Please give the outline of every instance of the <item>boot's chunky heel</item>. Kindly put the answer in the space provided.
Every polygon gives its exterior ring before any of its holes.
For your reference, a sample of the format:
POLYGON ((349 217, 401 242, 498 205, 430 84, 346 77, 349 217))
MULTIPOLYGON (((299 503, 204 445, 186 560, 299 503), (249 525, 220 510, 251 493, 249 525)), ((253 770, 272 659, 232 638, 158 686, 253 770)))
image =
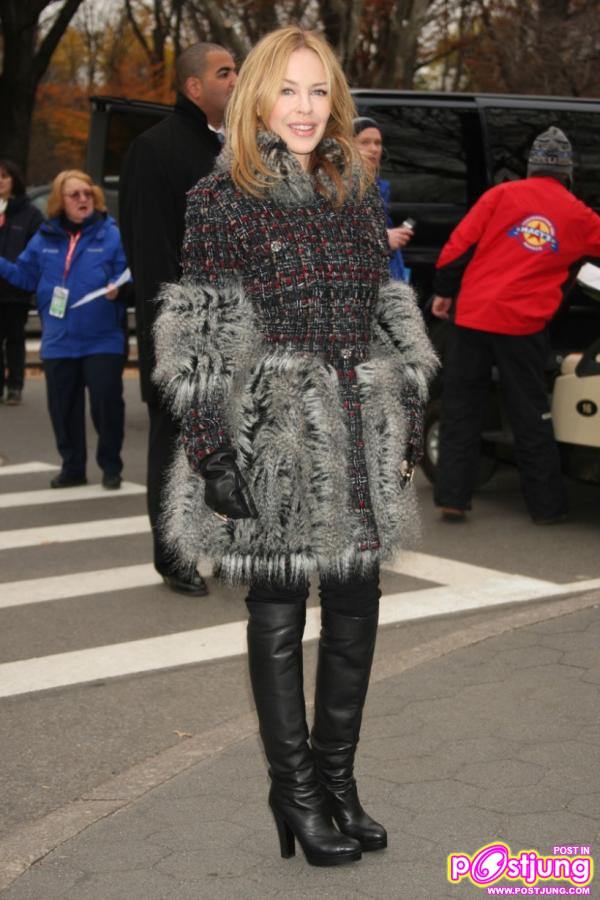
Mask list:
POLYGON ((361 859, 360 841, 340 833, 334 826, 326 794, 317 777, 313 757, 308 744, 308 728, 306 723, 302 667, 302 638, 305 620, 305 604, 293 602, 260 602, 247 600, 250 616, 248 626, 248 654, 250 675, 259 721, 261 736, 268 761, 271 780, 269 803, 275 819, 282 857, 287 859, 295 856, 295 840, 299 842, 308 863, 317 866, 333 866, 361 859))
POLYGON ((378 617, 377 613, 364 617, 347 616, 322 608, 322 626, 319 649, 315 702, 315 720, 310 738, 318 776, 328 798, 331 814, 341 832, 359 841, 363 851, 381 850, 388 846, 386 829, 367 814, 360 803, 353 773, 354 761, 374 651, 378 617))
POLYGON ((309 864, 322 867, 339 865, 359 860, 362 854, 360 842, 339 832, 333 825, 327 802, 318 784, 314 783, 309 791, 304 787, 300 788, 296 798, 284 799, 277 796, 276 790, 272 788, 269 802, 274 816, 279 838, 282 858, 292 858, 295 854, 295 840, 297 839, 309 864))
POLYGON ((293 832, 282 817, 272 809, 274 817, 280 844, 281 857, 285 859, 291 858, 295 856, 295 838, 293 832))

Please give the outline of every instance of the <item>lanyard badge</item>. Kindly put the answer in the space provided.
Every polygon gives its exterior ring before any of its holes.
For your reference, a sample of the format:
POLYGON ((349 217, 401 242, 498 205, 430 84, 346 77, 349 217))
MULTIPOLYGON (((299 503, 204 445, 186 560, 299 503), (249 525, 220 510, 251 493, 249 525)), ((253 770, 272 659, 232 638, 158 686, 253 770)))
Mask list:
POLYGON ((69 246, 67 252, 63 274, 63 285, 56 285, 53 290, 49 312, 51 316, 61 319, 65 318, 69 294, 69 289, 64 286, 71 267, 74 254, 81 232, 75 234, 71 234, 69 238, 69 246))

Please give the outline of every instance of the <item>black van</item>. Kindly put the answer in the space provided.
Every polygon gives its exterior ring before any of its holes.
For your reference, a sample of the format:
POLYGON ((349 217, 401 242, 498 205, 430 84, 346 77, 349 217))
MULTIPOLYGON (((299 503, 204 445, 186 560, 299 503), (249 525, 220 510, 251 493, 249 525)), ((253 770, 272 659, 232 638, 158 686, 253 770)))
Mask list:
MULTIPOLYGON (((574 144, 576 162, 574 193, 600 213, 600 100, 518 96, 389 91, 358 89, 352 91, 360 114, 372 116, 381 125, 385 146, 382 175, 391 182, 392 194, 391 215, 396 224, 411 216, 417 223, 415 237, 403 253, 422 302, 429 296, 434 263, 449 233, 483 191, 496 183, 525 176, 528 151, 535 136, 553 124, 563 129, 574 144)), ((106 191, 111 212, 116 212, 119 173, 125 152, 132 139, 171 111, 168 105, 94 95, 87 154, 87 170, 106 191)))

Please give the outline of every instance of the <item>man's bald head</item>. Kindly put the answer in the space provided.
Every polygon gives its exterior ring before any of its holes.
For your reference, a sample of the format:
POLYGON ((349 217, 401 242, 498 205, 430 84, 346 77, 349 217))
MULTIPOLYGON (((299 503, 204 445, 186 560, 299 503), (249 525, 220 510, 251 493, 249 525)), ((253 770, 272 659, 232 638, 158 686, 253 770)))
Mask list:
POLYGON ((201 42, 193 45, 182 52, 176 60, 176 76, 177 88, 189 100, 204 111, 211 126, 216 129, 222 126, 225 108, 234 86, 236 78, 236 69, 235 62, 229 51, 217 44, 201 42))
POLYGON ((185 92, 185 83, 189 77, 197 77, 201 78, 205 73, 208 63, 208 57, 211 52, 227 52, 224 47, 214 43, 206 42, 198 42, 183 50, 176 59, 175 68, 177 89, 182 92, 185 92))

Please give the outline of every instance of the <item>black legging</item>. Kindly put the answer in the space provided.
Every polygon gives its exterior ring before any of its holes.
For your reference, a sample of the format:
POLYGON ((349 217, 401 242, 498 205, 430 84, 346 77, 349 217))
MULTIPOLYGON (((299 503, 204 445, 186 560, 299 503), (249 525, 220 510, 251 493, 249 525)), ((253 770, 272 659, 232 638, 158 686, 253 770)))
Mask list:
MULTIPOLYGON (((319 593, 322 607, 339 614, 357 617, 367 617, 377 612, 381 595, 379 587, 379 573, 377 570, 367 576, 351 575, 344 580, 331 576, 319 578, 319 593)), ((308 580, 293 586, 282 586, 274 583, 254 582, 250 585, 247 602, 295 603, 305 603, 309 595, 310 584, 308 580)))

